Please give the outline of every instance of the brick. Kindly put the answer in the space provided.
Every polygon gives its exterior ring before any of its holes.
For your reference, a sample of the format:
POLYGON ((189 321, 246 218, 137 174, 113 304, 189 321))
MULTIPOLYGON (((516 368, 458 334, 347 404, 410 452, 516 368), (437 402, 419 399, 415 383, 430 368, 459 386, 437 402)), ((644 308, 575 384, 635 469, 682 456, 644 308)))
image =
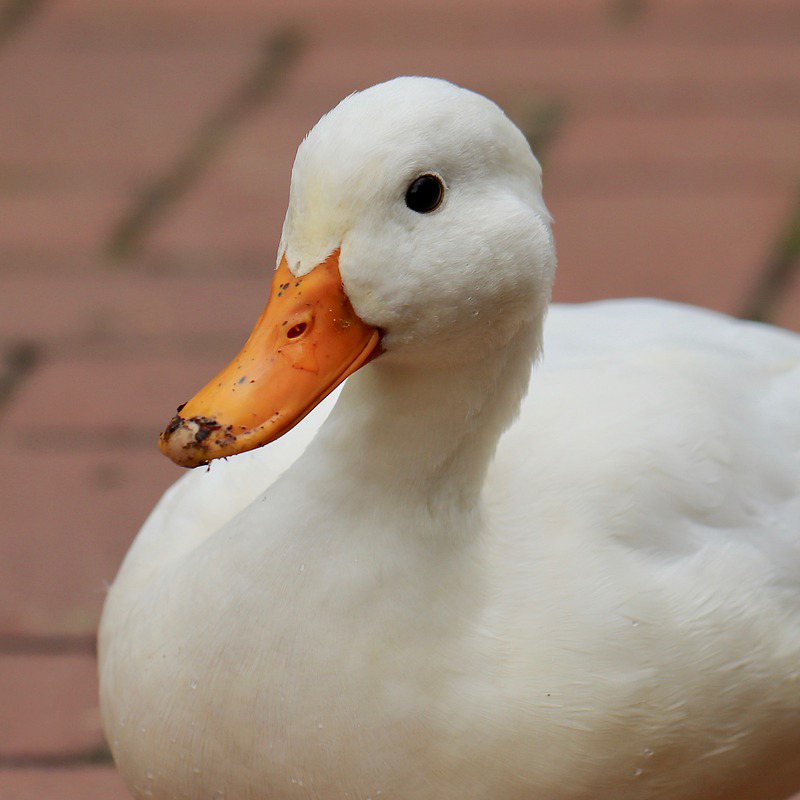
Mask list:
MULTIPOLYGON (((289 175, 294 156, 294 150, 279 164, 274 165, 273 174, 265 171, 263 183, 256 184, 249 174, 246 180, 241 180, 242 170, 238 170, 232 159, 226 158, 223 163, 233 165, 225 171, 222 164, 214 166, 212 173, 204 176, 194 191, 159 224, 155 226, 147 242, 147 250, 156 255, 182 253, 184 259, 196 253, 207 260, 209 252, 215 255, 219 264, 224 267, 230 253, 243 252, 251 254, 253 264, 266 270, 273 267, 288 198, 289 175)), ((271 138, 265 138, 260 147, 262 155, 270 149, 271 138)), ((241 163, 248 154, 236 153, 241 163)), ((235 153, 235 142, 229 152, 235 153)))
POLYGON ((204 342, 208 347, 219 341, 221 350, 232 353, 243 341, 268 298, 272 264, 265 258, 253 260, 252 275, 229 274, 225 263, 218 262, 214 271, 197 270, 196 274, 152 276, 128 273, 119 269, 93 270, 79 276, 61 274, 50 265, 48 273, 14 274, 3 278, 3 292, 14 301, 8 304, 0 318, 0 341, 27 338, 43 343, 49 352, 78 354, 103 342, 112 342, 117 349, 114 355, 170 352, 181 354, 204 342))
MULTIPOLYGON (((62 34, 55 47, 47 37, 38 38, 39 26, 35 26, 4 55, 4 70, 0 71, 0 98, 5 112, 0 117, 0 138, 3 142, 3 160, 43 166, 51 170, 70 165, 68 173, 75 180, 90 184, 113 176, 126 178, 134 188, 142 179, 142 169, 159 169, 180 151, 199 123, 227 97, 258 54, 254 47, 242 46, 241 38, 225 47, 183 47, 178 39, 168 48, 153 47, 147 36, 115 49, 101 39, 94 46, 78 45, 62 34), (89 171, 84 176, 77 168, 89 171)), ((151 24, 150 35, 157 37, 157 28, 151 24)))
POLYGON ((590 188, 600 180, 617 180, 630 189, 637 178, 641 184, 648 183, 651 189, 658 189, 659 178, 666 184, 680 183, 688 192, 716 187, 765 190, 791 190, 798 180, 792 165, 796 162, 796 143, 800 138, 800 115, 776 119, 763 116, 751 117, 700 113, 671 117, 627 113, 601 116, 588 112, 566 121, 554 146, 552 158, 562 170, 561 178, 577 191, 590 188))
POLYGON ((48 250, 53 253, 60 247, 83 253, 91 253, 99 248, 122 208, 119 194, 100 187, 94 187, 87 191, 75 186, 70 185, 10 197, 8 193, 0 194, 0 217, 3 221, 0 246, 21 252, 48 250), (49 247, 42 247, 43 240, 50 243, 49 247))
POLYGON ((103 742, 97 696, 96 662, 92 653, 59 655, 0 655, 0 694, 3 710, 3 724, 0 728, 0 753, 7 761, 8 757, 76 753, 100 747, 103 742))
POLYGON ((28 378, 13 396, 11 406, 5 410, 5 430, 26 438, 33 447, 58 447, 58 431, 71 429, 91 437, 94 432, 107 432, 113 439, 146 431, 156 434, 169 421, 176 405, 186 400, 216 374, 237 353, 235 348, 224 355, 216 350, 204 357, 161 357, 157 354, 143 355, 136 358, 62 359, 43 365, 28 378))
POLYGON ((65 769, 28 769, 0 770, 0 795, 5 800, 130 800, 130 796, 113 767, 84 767, 65 769))
POLYGON ((410 20, 407 12, 385 20, 382 29, 370 24, 372 36, 332 8, 316 18, 316 25, 337 27, 341 38, 328 34, 309 52, 300 69, 313 81, 313 86, 369 84, 371 76, 353 77, 357 64, 380 70, 401 62, 407 65, 402 74, 429 74, 432 66, 451 64, 451 69, 493 80, 502 75, 512 86, 524 84, 564 86, 574 90, 602 84, 614 89, 634 83, 640 85, 678 82, 677 89, 689 84, 724 85, 745 79, 796 86, 800 79, 795 70, 795 51, 791 37, 762 43, 751 38, 734 45, 696 40, 688 42, 660 37, 658 41, 646 40, 635 27, 626 35, 607 35, 609 30, 600 24, 593 36, 528 37, 524 31, 537 25, 536 13, 510 20, 502 30, 483 19, 476 21, 476 30, 484 33, 466 46, 463 41, 449 41, 436 33, 419 38, 421 20, 410 20), (319 62, 336 60, 337 70, 319 69, 319 62))
POLYGON ((763 194, 725 191, 690 194, 644 190, 615 192, 598 187, 597 193, 560 194, 557 184, 549 196, 549 207, 556 220, 554 229, 560 265, 554 296, 558 302, 576 302, 613 297, 651 296, 709 307, 730 313, 738 311, 756 278, 775 233, 774 220, 780 219, 787 199, 776 193, 763 194))
MULTIPOLYGON (((299 7, 290 0, 272 0, 268 11, 275 17, 290 15, 306 24, 318 21, 319 29, 344 45, 382 33, 389 40, 395 34, 400 37, 429 37, 463 47, 471 44, 476 35, 491 38, 504 35, 512 40, 517 38, 534 43, 558 38, 582 42, 589 32, 629 38, 634 35, 654 40, 720 41, 734 43, 746 40, 786 41, 796 35, 800 27, 794 0, 772 0, 767 4, 744 0, 726 2, 725 7, 688 0, 647 3, 643 13, 633 19, 632 24, 623 26, 616 21, 609 3, 587 3, 583 0, 499 0, 492 4, 492 13, 487 15, 485 0, 466 0, 460 3, 456 15, 448 3, 434 4, 426 0, 408 0, 375 14, 373 5, 367 0, 348 0, 347 13, 321 0, 309 0, 299 7)), ((148 17, 170 33, 175 29, 197 42, 215 22, 225 37, 233 29, 263 18, 264 6, 256 0, 241 0, 226 6, 224 15, 212 0, 199 0, 193 6, 193 15, 200 19, 187 31, 185 8, 179 1, 152 0, 138 4, 139 18, 148 17)), ((88 18, 97 15, 90 0, 83 3, 71 3, 70 7, 88 18)), ((125 15, 105 13, 105 17, 116 20, 125 19, 125 15)))
POLYGON ((0 564, 3 570, 0 585, 0 633, 35 635, 91 634, 95 631, 106 590, 133 538, 160 495, 183 472, 155 451, 154 436, 146 450, 130 453, 124 446, 99 452, 70 451, 69 440, 62 442, 63 452, 19 450, 0 454, 0 472, 3 476, 2 495, 3 521, 0 530, 0 564))
POLYGON ((795 49, 792 44, 732 47, 640 42, 580 42, 567 47, 563 41, 536 43, 480 39, 468 48, 441 43, 428 47, 417 45, 412 50, 400 36, 383 43, 364 37, 344 49, 326 34, 320 45, 309 52, 297 69, 293 86, 302 86, 301 97, 323 99, 326 105, 350 91, 397 75, 410 73, 437 75, 488 94, 505 105, 517 94, 543 93, 563 98, 568 109, 609 114, 625 112, 672 114, 711 109, 730 114, 741 114, 743 107, 775 115, 796 114, 798 84, 795 49))

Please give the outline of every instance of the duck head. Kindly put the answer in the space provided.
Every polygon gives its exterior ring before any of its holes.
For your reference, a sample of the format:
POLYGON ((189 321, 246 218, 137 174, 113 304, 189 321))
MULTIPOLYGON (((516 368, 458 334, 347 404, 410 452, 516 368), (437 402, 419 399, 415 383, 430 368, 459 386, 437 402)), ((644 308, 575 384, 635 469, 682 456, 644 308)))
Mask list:
POLYGON ((398 78, 350 96, 322 118, 300 145, 293 169, 290 195, 269 302, 246 344, 235 360, 183 406, 160 437, 160 450, 180 465, 192 467, 264 445, 289 430, 349 375, 372 360, 429 369, 486 358, 523 324, 542 323, 556 267, 548 213, 541 197, 541 171, 523 135, 494 103, 479 95, 436 78, 398 78))

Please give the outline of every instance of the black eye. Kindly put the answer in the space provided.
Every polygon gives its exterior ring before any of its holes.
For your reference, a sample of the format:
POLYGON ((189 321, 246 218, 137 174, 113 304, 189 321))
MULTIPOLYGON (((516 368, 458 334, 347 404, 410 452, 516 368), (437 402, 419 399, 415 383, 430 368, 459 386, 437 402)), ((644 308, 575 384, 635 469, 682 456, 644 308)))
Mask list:
POLYGON ((406 193, 405 201, 408 208, 418 213, 428 213, 439 207, 444 195, 444 187, 440 178, 431 174, 425 174, 415 179, 410 185, 406 193))

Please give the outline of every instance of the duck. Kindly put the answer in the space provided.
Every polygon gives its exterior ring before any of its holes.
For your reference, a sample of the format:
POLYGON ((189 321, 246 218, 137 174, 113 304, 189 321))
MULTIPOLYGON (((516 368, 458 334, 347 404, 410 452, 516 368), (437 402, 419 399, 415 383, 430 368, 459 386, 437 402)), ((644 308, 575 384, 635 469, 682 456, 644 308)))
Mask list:
POLYGON ((162 452, 190 471, 168 490, 134 541, 106 598, 98 635, 101 718, 117 768, 133 797, 172 800, 783 800, 800 787, 800 337, 788 331, 658 300, 612 300, 572 306, 549 303, 557 259, 538 163, 520 129, 488 98, 436 78, 400 77, 352 94, 321 118, 298 147, 268 304, 239 355, 175 414, 158 441, 162 452))

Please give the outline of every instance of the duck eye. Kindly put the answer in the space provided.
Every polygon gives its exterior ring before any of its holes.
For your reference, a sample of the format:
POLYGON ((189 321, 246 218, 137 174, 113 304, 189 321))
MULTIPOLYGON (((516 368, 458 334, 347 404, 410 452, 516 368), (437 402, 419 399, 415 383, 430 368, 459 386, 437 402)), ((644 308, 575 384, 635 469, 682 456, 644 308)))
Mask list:
POLYGON ((424 174, 413 181, 407 189, 405 201, 408 208, 418 213, 428 213, 439 207, 444 195, 444 187, 440 178, 432 174, 424 174))

